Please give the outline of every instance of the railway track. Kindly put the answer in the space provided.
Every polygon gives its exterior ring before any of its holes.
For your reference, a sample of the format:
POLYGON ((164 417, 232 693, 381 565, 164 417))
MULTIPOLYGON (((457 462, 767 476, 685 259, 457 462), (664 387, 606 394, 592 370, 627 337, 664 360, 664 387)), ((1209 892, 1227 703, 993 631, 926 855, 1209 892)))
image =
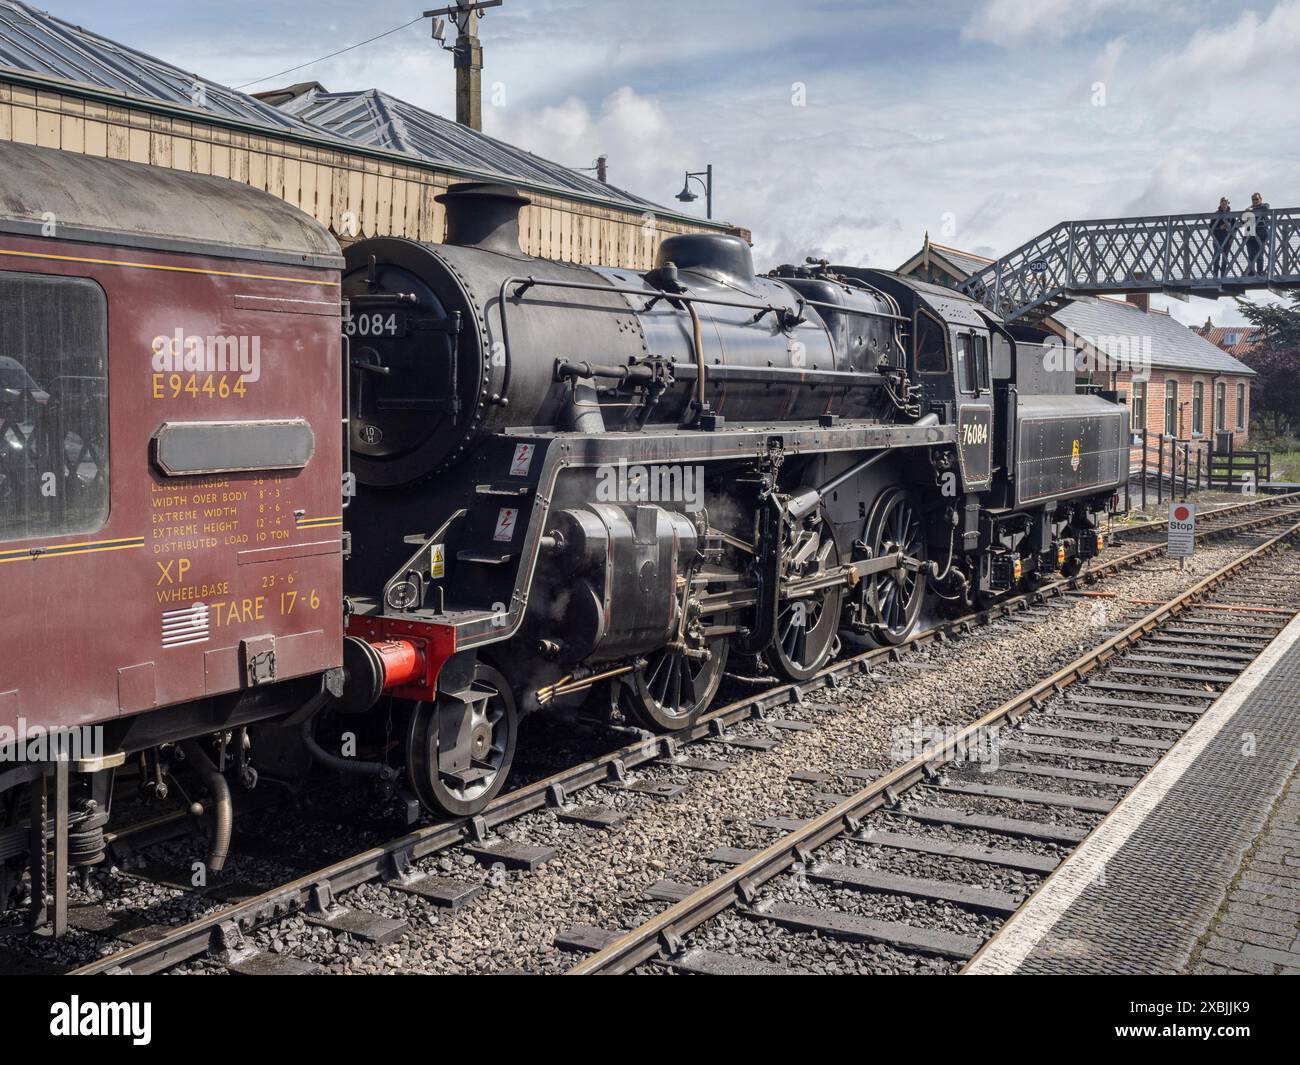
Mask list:
MULTIPOLYGON (((667 765, 708 770, 683 752, 689 744, 726 739, 734 728, 759 719, 781 726, 773 711, 837 686, 852 674, 869 671, 874 662, 901 659, 908 650, 946 641, 996 619, 1009 617, 1161 555, 1163 545, 1150 545, 1109 558, 1083 574, 997 604, 992 609, 946 621, 921 632, 905 647, 876 649, 841 659, 804 685, 779 684, 712 711, 688 731, 669 737, 645 738, 501 796, 478 817, 425 826, 265 890, 221 906, 158 937, 116 949, 75 972, 158 972, 194 958, 210 957, 232 967, 260 968, 249 946, 250 932, 301 913, 323 928, 346 932, 365 942, 383 943, 402 933, 401 924, 340 905, 339 896, 360 885, 377 881, 453 908, 471 899, 478 888, 456 878, 422 875, 415 871, 420 860, 460 847, 486 862, 507 867, 532 867, 546 856, 494 842, 493 831, 532 812, 551 809, 563 818, 594 825, 617 823, 607 807, 574 802, 581 791, 615 780, 644 785, 652 796, 660 786, 631 779, 638 768, 667 765)), ((1203 541, 1235 535, 1283 520, 1297 509, 1279 497, 1248 506, 1235 522, 1206 525, 1199 534, 1203 541)), ((293 967, 289 959, 273 959, 270 966, 278 971, 293 967)))
MULTIPOLYGON (((1276 507, 1286 509, 1300 503, 1300 492, 1267 496, 1215 508, 1198 514, 1197 521, 1200 526, 1212 528, 1224 524, 1230 524, 1244 512, 1276 507)), ((1107 532, 1113 543, 1164 537, 1167 527, 1167 519, 1156 519, 1149 521, 1124 525, 1112 524, 1107 532)))
MULTIPOLYGON (((825 796, 832 805, 818 816, 792 823, 771 818, 770 828, 787 830, 771 846, 752 852, 720 847, 714 858, 728 869, 710 883, 697 886, 662 881, 648 888, 646 898, 671 904, 635 929, 572 929, 566 941, 595 951, 569 971, 574 974, 623 974, 646 966, 690 973, 787 973, 786 948, 763 939, 792 931, 942 960, 955 972, 975 955, 1045 878, 1300 610, 1300 559, 1285 549, 1300 533, 1297 522, 1149 612, 1048 677, 851 794, 825 796), (996 750, 996 763, 973 764, 970 753, 996 750), (763 931, 737 934, 737 920, 763 931), (733 918, 729 928, 715 927, 722 916, 733 918)), ((854 775, 807 774, 808 784, 831 789, 854 775)))

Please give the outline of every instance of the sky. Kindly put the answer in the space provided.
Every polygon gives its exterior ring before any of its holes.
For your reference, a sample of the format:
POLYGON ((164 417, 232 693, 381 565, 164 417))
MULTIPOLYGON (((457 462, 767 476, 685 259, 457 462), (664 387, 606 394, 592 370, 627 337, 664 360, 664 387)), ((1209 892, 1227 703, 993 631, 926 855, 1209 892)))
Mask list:
MULTIPOLYGON (((610 182, 686 213, 703 213, 703 201, 684 206, 673 199, 686 171, 715 167, 715 215, 752 230, 760 268, 814 257, 894 269, 920 247, 923 238, 996 257, 1062 220, 1213 210, 1222 194, 1242 209, 1256 190, 1276 207, 1300 204, 1300 0, 551 0, 508 0, 482 18, 484 131, 576 168, 607 155, 610 182)), ((54 14, 220 82, 240 86, 335 51, 414 18, 430 4, 384 0, 286 4, 276 0, 168 3, 147 0, 44 0, 54 14)), ((249 92, 310 79, 333 91, 374 87, 442 114, 455 115, 451 54, 437 49, 426 19, 362 48, 250 86, 249 92)), ((1233 301, 1157 301, 1184 322, 1241 323, 1233 301)))

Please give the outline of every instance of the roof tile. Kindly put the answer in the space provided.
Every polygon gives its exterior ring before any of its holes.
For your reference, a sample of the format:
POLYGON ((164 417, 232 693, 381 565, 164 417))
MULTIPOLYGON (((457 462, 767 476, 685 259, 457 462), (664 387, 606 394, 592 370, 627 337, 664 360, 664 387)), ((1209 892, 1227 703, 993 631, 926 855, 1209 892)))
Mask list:
POLYGON ((1150 339, 1150 362, 1155 367, 1228 374, 1252 375, 1256 372, 1167 314, 1144 312, 1130 303, 1104 298, 1088 298, 1075 301, 1054 313, 1050 320, 1084 338, 1099 351, 1111 355, 1132 349, 1130 338, 1140 338, 1144 351, 1146 339, 1150 339))

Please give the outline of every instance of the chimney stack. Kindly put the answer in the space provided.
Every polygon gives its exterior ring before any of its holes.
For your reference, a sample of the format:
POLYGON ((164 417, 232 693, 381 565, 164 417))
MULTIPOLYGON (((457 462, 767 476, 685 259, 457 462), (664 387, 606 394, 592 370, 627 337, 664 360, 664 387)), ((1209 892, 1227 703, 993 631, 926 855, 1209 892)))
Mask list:
POLYGON ((1144 313, 1149 313, 1150 307, 1150 295, 1147 293, 1130 294, 1126 299, 1144 313))
POLYGON ((521 209, 532 201, 510 186, 479 182, 463 182, 452 185, 434 199, 445 206, 447 230, 445 244, 472 247, 507 255, 518 256, 523 254, 519 238, 519 217, 521 209))

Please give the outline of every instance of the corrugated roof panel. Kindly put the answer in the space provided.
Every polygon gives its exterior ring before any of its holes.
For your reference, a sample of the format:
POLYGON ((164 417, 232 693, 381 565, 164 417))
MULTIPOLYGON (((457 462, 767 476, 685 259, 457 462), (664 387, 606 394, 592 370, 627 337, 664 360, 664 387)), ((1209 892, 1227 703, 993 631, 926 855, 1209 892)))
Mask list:
POLYGON ((499 178, 552 191, 557 195, 575 194, 626 210, 651 211, 667 217, 688 219, 674 211, 379 92, 321 93, 314 90, 278 107, 125 46, 15 0, 0 0, 0 66, 169 104, 300 136, 331 146, 357 145, 404 155, 484 178, 499 178))
POLYGON ((663 211, 658 205, 570 168, 545 159, 375 89, 353 92, 330 93, 313 89, 281 105, 281 110, 332 133, 368 145, 409 153, 432 163, 487 171, 506 178, 547 185, 593 197, 620 202, 631 209, 663 211))
POLYGON ((293 117, 259 100, 78 27, 15 0, 0 0, 0 66, 95 86, 140 97, 167 102, 265 126, 311 134, 312 129, 293 117))

